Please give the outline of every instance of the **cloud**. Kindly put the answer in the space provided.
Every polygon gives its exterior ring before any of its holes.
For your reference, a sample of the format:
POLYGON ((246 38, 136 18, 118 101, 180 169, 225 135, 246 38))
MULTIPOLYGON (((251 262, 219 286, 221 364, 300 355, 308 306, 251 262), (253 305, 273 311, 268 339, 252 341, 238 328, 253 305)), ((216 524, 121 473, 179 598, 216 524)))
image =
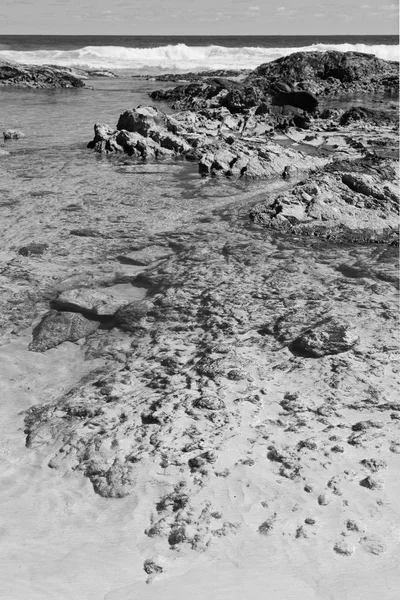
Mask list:
POLYGON ((278 7, 275 9, 279 12, 283 12, 286 11, 286 8, 283 6, 279 7, 278 7))
POLYGON ((324 13, 315 13, 314 16, 316 18, 323 18, 327 15, 324 13))
POLYGON ((260 8, 259 6, 249 6, 248 9, 249 12, 252 13, 259 13, 261 9, 260 8))

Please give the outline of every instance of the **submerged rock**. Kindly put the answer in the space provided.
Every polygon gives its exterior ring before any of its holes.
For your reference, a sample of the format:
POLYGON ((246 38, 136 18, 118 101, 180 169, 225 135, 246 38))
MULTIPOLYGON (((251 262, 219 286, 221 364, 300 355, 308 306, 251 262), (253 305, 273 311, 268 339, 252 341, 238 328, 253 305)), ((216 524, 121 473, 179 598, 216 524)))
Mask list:
POLYGON ((32 333, 33 339, 28 348, 29 350, 37 352, 43 352, 49 349, 57 346, 65 341, 69 341, 74 342, 86 337, 95 331, 99 326, 99 322, 87 319, 82 314, 71 312, 60 312, 52 310, 46 314, 38 325, 34 328, 32 333))

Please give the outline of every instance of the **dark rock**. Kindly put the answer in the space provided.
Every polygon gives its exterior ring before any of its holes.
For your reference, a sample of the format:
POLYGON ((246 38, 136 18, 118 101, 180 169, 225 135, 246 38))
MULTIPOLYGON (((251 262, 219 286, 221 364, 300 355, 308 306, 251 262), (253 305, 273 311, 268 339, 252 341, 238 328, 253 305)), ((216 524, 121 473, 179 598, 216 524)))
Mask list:
POLYGON ((74 229, 70 231, 70 234, 73 235, 80 237, 101 237, 101 233, 97 230, 90 228, 84 228, 80 229, 74 229))
POLYGON ((319 357, 346 352, 355 346, 358 342, 359 338, 353 327, 349 323, 338 317, 328 317, 303 332, 299 337, 295 339, 291 345, 291 350, 313 357, 319 357))
POLYGON ((7 129, 7 130, 3 132, 3 134, 4 140, 19 139, 23 138, 26 136, 25 135, 22 131, 13 129, 7 129))
POLYGON ((259 66, 243 81, 243 85, 252 85, 266 92, 273 86, 274 82, 283 82, 293 90, 296 83, 300 82, 303 88, 305 81, 310 93, 322 95, 349 94, 359 91, 372 92, 391 90, 395 91, 398 87, 398 67, 396 63, 379 59, 375 55, 352 52, 326 51, 328 52, 297 52, 268 63, 259 66))
POLYGON ((276 519, 276 515, 275 513, 272 517, 262 523, 258 528, 259 533, 263 535, 267 535, 270 533, 274 526, 276 519))
POLYGON ((136 332, 140 327, 139 323, 141 319, 145 317, 149 309, 150 305, 148 302, 143 301, 141 302, 134 302, 121 307, 114 315, 114 322, 116 326, 124 331, 136 332))
POLYGON ((371 490, 379 490, 383 489, 383 481, 377 478, 371 477, 373 476, 369 476, 360 481, 360 486, 364 487, 371 490))
POLYGON ((212 411, 217 411, 221 410, 225 408, 225 404, 223 400, 215 396, 208 395, 204 395, 193 403, 196 408, 205 409, 212 411))
POLYGON ((310 93, 305 91, 294 91, 276 94, 273 95, 272 103, 276 106, 292 106, 298 108, 307 112, 311 113, 315 112, 318 106, 318 101, 316 97, 310 93))
POLYGON ((52 310, 45 315, 41 321, 33 330, 33 339, 28 348, 29 350, 37 352, 43 352, 49 349, 57 346, 65 341, 69 341, 74 342, 91 334, 99 327, 98 321, 90 320, 77 313, 67 312, 59 312, 52 310))
POLYGON ((373 473, 378 472, 378 471, 387 469, 387 462, 381 459, 378 459, 373 458, 369 459, 362 459, 361 464, 371 471, 373 473))
POLYGON ((35 65, 24 65, 16 62, 0 60, 0 86, 14 86, 38 88, 66 88, 83 87, 84 83, 81 78, 74 74, 66 68, 46 65, 41 66, 35 65))
POLYGON ((149 559, 145 560, 144 565, 143 567, 145 572, 149 575, 153 574, 162 573, 164 569, 153 560, 149 559))
POLYGON ((19 248, 18 253, 19 254, 23 256, 30 256, 32 255, 37 256, 41 256, 48 248, 48 244, 44 243, 32 243, 25 246, 19 248))

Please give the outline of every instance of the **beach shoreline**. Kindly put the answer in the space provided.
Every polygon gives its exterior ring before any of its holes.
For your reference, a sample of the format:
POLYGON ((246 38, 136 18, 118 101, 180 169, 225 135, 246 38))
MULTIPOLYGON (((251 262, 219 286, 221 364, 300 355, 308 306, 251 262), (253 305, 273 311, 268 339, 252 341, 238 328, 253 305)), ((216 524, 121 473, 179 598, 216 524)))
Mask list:
MULTIPOLYGON (((267 589, 271 600, 395 599, 400 581, 396 568, 399 541, 398 458, 400 452, 397 354, 398 250, 396 246, 396 176, 398 139, 393 98, 382 95, 380 106, 352 109, 338 93, 336 106, 308 115, 297 109, 272 107, 264 97, 254 106, 232 109, 248 98, 235 81, 211 96, 203 79, 199 91, 179 96, 179 101, 198 104, 163 110, 135 109, 119 78, 98 84, 105 97, 101 110, 111 118, 110 130, 98 128, 92 149, 85 149, 87 111, 75 125, 81 144, 63 149, 62 132, 77 107, 71 99, 101 93, 97 90, 57 90, 55 99, 62 98, 58 147, 43 127, 43 147, 31 147, 37 133, 3 143, 8 154, 2 156, 1 353, 6 372, 1 381, 4 413, 1 461, 4 553, 1 560, 7 600, 28 597, 34 600, 168 598, 264 598, 267 589), (362 240, 333 237, 344 222, 356 232, 362 215, 366 222, 362 240), (168 151, 164 160, 148 155, 142 160, 143 148, 168 151), (210 106, 228 90, 231 104, 210 106), (311 220, 325 235, 304 233, 311 220), (241 153, 259 161, 260 169, 242 161, 241 153), (390 238, 379 238, 384 223, 391 227, 390 238)), ((50 94, 50 90, 18 90, 18 94, 50 94)), ((151 88, 139 88, 142 98, 162 82, 151 82, 151 88)), ((7 127, 24 126, 17 120, 7 127)))

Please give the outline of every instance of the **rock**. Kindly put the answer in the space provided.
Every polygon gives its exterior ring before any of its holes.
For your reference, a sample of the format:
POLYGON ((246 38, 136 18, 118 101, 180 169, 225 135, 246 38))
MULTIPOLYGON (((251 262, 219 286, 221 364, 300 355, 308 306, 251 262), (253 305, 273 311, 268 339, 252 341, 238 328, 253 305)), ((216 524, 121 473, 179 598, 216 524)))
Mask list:
POLYGON ((362 459, 361 464, 371 471, 373 473, 377 472, 381 470, 386 470, 387 468, 387 463, 385 460, 372 458, 370 459, 362 459))
POLYGON ((117 130, 124 130, 137 133, 145 137, 153 137, 150 135, 161 128, 165 128, 169 131, 176 133, 176 127, 172 126, 172 121, 166 114, 153 107, 147 106, 140 106, 136 109, 128 110, 120 115, 117 125, 117 130))
POLYGON ((36 65, 26 65, 11 61, 5 61, 0 59, 0 86, 13 86, 39 88, 62 88, 83 87, 84 83, 81 77, 79 77, 66 68, 54 66, 44 65, 40 66, 36 65))
POLYGON ((118 309, 114 316, 114 322, 117 327, 125 331, 137 332, 140 327, 139 321, 145 317, 151 305, 148 302, 142 301, 127 304, 118 309))
POLYGON ((86 74, 90 77, 97 78, 101 77, 102 78, 116 78, 119 76, 118 75, 111 71, 102 69, 98 69, 94 70, 88 70, 86 74))
POLYGON ((398 112, 394 113, 386 111, 382 111, 361 106, 352 107, 344 112, 340 118, 339 122, 341 126, 346 126, 354 122, 363 121, 376 125, 389 125, 398 122, 398 112))
POLYGON ((152 245, 144 248, 140 250, 130 252, 126 254, 117 256, 117 259, 123 264, 128 264, 140 266, 147 266, 156 261, 160 260, 165 259, 174 254, 174 252, 169 248, 165 246, 152 245))
POLYGON ((328 317, 307 329, 297 338, 291 343, 291 349, 296 352, 314 357, 337 354, 350 350, 358 343, 359 338, 353 327, 343 319, 336 317, 328 317))
POLYGON ((340 541, 335 544, 334 549, 335 552, 343 556, 350 556, 354 553, 355 549, 355 547, 345 541, 340 541))
POLYGON ((51 306, 59 310, 74 311, 96 315, 103 317, 112 316, 123 306, 129 303, 135 293, 134 287, 131 294, 126 290, 122 291, 111 288, 97 288, 93 289, 87 288, 75 288, 62 293, 53 301, 51 306))
POLYGON ((365 533, 366 528, 364 524, 358 520, 350 519, 348 519, 345 524, 347 530, 350 531, 360 533, 360 532, 365 533))
POLYGON ((326 506, 330 504, 331 503, 331 499, 327 494, 323 493, 319 495, 317 501, 320 506, 326 506))
POLYGON ((41 256, 48 248, 48 244, 44 243, 36 243, 32 242, 26 246, 19 247, 18 254, 24 256, 41 256))
POLYGON ((23 138, 26 136, 25 135, 22 131, 14 129, 7 129, 7 130, 3 132, 3 134, 4 140, 19 139, 23 138))
POLYGON ((314 94, 324 95, 351 94, 357 91, 373 92, 390 90, 394 92, 398 87, 398 67, 396 63, 379 59, 375 55, 354 52, 325 51, 327 52, 297 52, 268 63, 260 65, 244 79, 243 86, 252 85, 262 91, 271 89, 274 82, 284 82, 293 90, 294 83, 305 82, 309 91, 314 94))
POLYGON ((180 125, 173 118, 153 107, 140 107, 136 109, 129 110, 120 115, 117 126, 115 130, 107 125, 95 124, 94 128, 95 134, 94 139, 88 143, 88 147, 100 152, 106 151, 111 152, 125 151, 128 155, 148 160, 160 158, 190 151, 192 147, 180 136, 176 135, 180 125))
POLYGON ((85 318, 84 316, 78 313, 68 312, 59 312, 52 310, 46 314, 38 325, 34 328, 32 333, 33 339, 27 349, 37 352, 43 352, 49 349, 57 346, 65 341, 69 341, 74 342, 86 337, 95 331, 99 327, 99 322, 85 318))
POLYGON ((397 190, 386 174, 377 169, 371 170, 371 174, 358 172, 362 164, 365 170, 372 166, 371 160, 367 158, 357 163, 333 163, 294 186, 291 190, 271 197, 268 202, 256 205, 250 212, 250 220, 266 227, 298 235, 319 237, 336 242, 375 243, 398 241, 397 223, 399 210, 399 199, 397 190), (349 172, 350 167, 357 172, 349 172))
POLYGON ((272 517, 262 523, 258 528, 259 533, 265 536, 269 534, 272 530, 274 526, 276 519, 276 515, 275 513, 272 517))
POLYGON ((143 568, 147 575, 152 576, 148 578, 148 582, 149 582, 158 574, 163 572, 164 571, 163 567, 156 563, 154 560, 150 559, 146 559, 144 562, 143 568))
POLYGON ((221 410, 225 408, 225 404, 223 400, 215 396, 208 395, 204 395, 193 403, 196 408, 205 409, 212 411, 217 411, 221 410))
POLYGON ((298 108, 307 112, 311 113, 315 112, 318 106, 318 101, 316 97, 312 94, 308 92, 304 91, 291 91, 289 92, 283 92, 276 94, 274 92, 272 103, 276 106, 292 106, 298 108))
POLYGON ((369 476, 360 481, 360 486, 364 487, 371 490, 379 490, 383 489, 384 485, 384 483, 381 479, 372 477, 373 476, 369 476))

